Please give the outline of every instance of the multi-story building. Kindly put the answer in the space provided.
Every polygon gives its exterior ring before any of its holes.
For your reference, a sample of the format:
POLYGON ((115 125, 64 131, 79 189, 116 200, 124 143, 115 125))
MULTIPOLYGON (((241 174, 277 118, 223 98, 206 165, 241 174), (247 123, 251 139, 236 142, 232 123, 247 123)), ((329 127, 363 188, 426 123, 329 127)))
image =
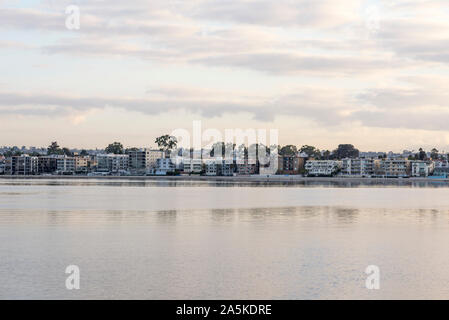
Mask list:
POLYGON ((341 161, 327 160, 308 160, 310 161, 306 161, 305 168, 306 171, 308 176, 332 176, 336 174, 340 170, 342 166, 341 161))
POLYGON ((165 158, 165 154, 164 151, 147 149, 140 149, 136 150, 129 150, 127 153, 129 157, 129 168, 132 172, 137 173, 144 173, 151 169, 156 168, 157 162, 158 159, 165 158))
POLYGON ((190 173, 188 174, 194 173, 198 174, 202 172, 203 168, 203 166, 202 159, 196 159, 186 158, 184 159, 183 160, 183 169, 184 173, 190 173))
POLYGON ((249 163, 252 162, 247 160, 249 159, 245 159, 242 163, 237 162, 237 174, 240 175, 252 175, 257 174, 258 170, 258 165, 255 161, 251 161, 255 163, 249 163))
POLYGON ((234 172, 233 167, 234 169, 233 163, 230 162, 222 159, 210 159, 205 162, 205 165, 206 175, 211 176, 233 176, 234 172))
POLYGON ((57 173, 62 174, 74 174, 76 165, 75 167, 76 162, 74 157, 73 157, 62 156, 57 158, 57 173))
POLYGON ((40 156, 38 159, 38 170, 39 174, 51 174, 57 171, 57 160, 59 156, 53 155, 50 155, 46 156, 40 156))
POLYGON ((358 176, 363 177, 370 176, 374 174, 374 170, 375 162, 373 159, 366 159, 356 158, 354 159, 348 158, 342 160, 342 169, 341 174, 344 176, 358 176))
POLYGON ((408 177, 410 174, 410 161, 403 159, 383 159, 383 160, 376 162, 375 171, 375 175, 379 176, 396 178, 403 177, 408 177))
POLYGON ((123 173, 128 171, 129 167, 129 155, 111 154, 98 154, 97 157, 97 171, 102 172, 119 173, 123 173))
POLYGON ((429 164, 424 161, 411 161, 410 164, 411 162, 410 168, 411 166, 411 176, 414 177, 428 177, 430 172, 430 168, 429 164))
POLYGON ((4 174, 5 172, 5 158, 2 156, 0 156, 0 174, 4 174))
POLYGON ((174 163, 173 163, 172 159, 168 158, 159 158, 161 159, 157 159, 157 162, 155 172, 156 175, 166 175, 172 173, 174 173, 176 168, 174 163))
POLYGON ((436 163, 435 161, 434 167, 433 176, 439 177, 443 177, 445 178, 449 177, 449 162, 447 161, 437 161, 436 163))
POLYGON ((34 157, 27 155, 22 155, 20 156, 14 156, 6 159, 5 164, 5 173, 9 175, 34 175, 38 174, 38 157, 34 157))
POLYGON ((304 164, 305 162, 303 157, 293 156, 281 156, 281 154, 278 158, 278 174, 291 175, 297 175, 301 173, 304 169, 304 164))
POLYGON ((78 156, 76 157, 75 158, 75 172, 78 173, 87 173, 89 169, 90 163, 90 157, 88 156, 78 156))

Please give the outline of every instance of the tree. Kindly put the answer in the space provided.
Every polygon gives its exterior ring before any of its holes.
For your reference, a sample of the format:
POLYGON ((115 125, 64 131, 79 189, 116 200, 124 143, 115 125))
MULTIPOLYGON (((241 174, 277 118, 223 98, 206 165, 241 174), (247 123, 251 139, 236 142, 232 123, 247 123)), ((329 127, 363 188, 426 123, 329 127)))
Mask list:
POLYGON ((65 147, 63 148, 62 149, 62 153, 66 156, 73 156, 73 152, 69 149, 65 147))
POLYGON ((354 147, 352 144, 340 144, 336 150, 334 152, 336 159, 353 158, 358 158, 359 156, 359 150, 355 148, 354 147))
POLYGON ((84 149, 82 151, 81 149, 80 156, 88 156, 88 152, 84 149))
POLYGON ((156 138, 155 142, 158 146, 161 151, 170 151, 176 148, 177 146, 178 141, 177 141, 176 137, 175 137, 168 135, 164 135, 157 138, 156 138))
POLYGON ((427 156, 426 152, 421 148, 420 147, 419 152, 417 155, 418 159, 422 161, 425 160, 426 160, 427 156))
POLYGON ((323 150, 322 157, 321 155, 322 160, 330 160, 331 156, 331 152, 329 150, 325 150, 324 152, 323 150))
POLYGON ((297 147, 293 145, 288 145, 281 148, 280 149, 279 154, 285 156, 293 156, 297 154, 297 147))
POLYGON ((123 145, 119 142, 115 142, 113 143, 108 145, 105 149, 106 153, 111 154, 122 154, 124 153, 124 149, 123 145))
POLYGON ((431 151, 431 157, 433 160, 437 160, 439 157, 439 151, 435 148, 434 147, 431 151))
POLYGON ((56 141, 50 144, 47 149, 47 155, 62 155, 63 153, 62 149, 61 149, 56 141))
POLYGON ((315 158, 319 158, 321 157, 321 153, 319 149, 318 149, 313 146, 305 145, 301 147, 299 151, 302 153, 305 153, 309 156, 307 157, 315 158))

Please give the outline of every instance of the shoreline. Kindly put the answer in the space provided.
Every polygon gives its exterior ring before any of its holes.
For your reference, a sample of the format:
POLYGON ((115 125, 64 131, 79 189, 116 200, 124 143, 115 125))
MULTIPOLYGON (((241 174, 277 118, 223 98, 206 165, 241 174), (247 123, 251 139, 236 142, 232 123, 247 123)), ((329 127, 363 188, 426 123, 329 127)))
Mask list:
POLYGON ((26 179, 35 180, 123 180, 146 181, 171 181, 225 182, 240 182, 244 183, 249 182, 276 183, 296 183, 300 184, 309 183, 331 183, 386 184, 395 184, 399 185, 419 183, 424 183, 447 184, 449 187, 449 179, 437 178, 374 178, 352 177, 316 177, 290 176, 202 176, 194 175, 190 176, 186 175, 176 176, 74 176, 65 176, 51 175, 47 176, 37 175, 15 176, 5 175, 0 175, 0 179, 5 180, 9 179, 14 180, 26 179))

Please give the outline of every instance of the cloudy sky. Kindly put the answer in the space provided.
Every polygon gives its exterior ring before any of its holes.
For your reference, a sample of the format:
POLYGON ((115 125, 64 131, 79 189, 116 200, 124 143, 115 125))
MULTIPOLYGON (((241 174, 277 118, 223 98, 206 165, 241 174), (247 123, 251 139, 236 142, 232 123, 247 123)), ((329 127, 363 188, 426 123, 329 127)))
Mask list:
POLYGON ((179 128, 191 129, 193 120, 201 120, 204 129, 249 128, 279 129, 280 144, 311 145, 332 150, 338 143, 351 143, 363 150, 400 150, 435 147, 449 152, 449 0, 443 0, 86 0, 0 0, 0 145, 46 146, 54 140, 67 147, 103 147, 116 139, 128 146, 153 146, 154 137, 179 128), (66 8, 70 4, 80 8, 80 30, 69 30, 66 26, 66 8))

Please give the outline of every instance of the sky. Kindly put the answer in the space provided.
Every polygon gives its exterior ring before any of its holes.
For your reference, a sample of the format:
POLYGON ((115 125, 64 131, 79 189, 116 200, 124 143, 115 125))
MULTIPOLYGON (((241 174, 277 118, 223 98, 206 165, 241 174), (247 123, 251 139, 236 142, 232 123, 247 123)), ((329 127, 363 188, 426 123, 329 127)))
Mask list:
POLYGON ((171 0, 0 0, 0 145, 46 146, 53 140, 66 147, 101 148, 114 141, 121 141, 125 146, 153 147, 155 137, 183 128, 191 131, 193 121, 200 120, 203 129, 278 129, 280 144, 313 145, 321 149, 335 149, 339 143, 350 143, 365 151, 396 151, 438 148, 449 152, 449 1, 445 0, 171 0), (66 28, 66 7, 76 5, 80 11, 80 29, 66 28))

